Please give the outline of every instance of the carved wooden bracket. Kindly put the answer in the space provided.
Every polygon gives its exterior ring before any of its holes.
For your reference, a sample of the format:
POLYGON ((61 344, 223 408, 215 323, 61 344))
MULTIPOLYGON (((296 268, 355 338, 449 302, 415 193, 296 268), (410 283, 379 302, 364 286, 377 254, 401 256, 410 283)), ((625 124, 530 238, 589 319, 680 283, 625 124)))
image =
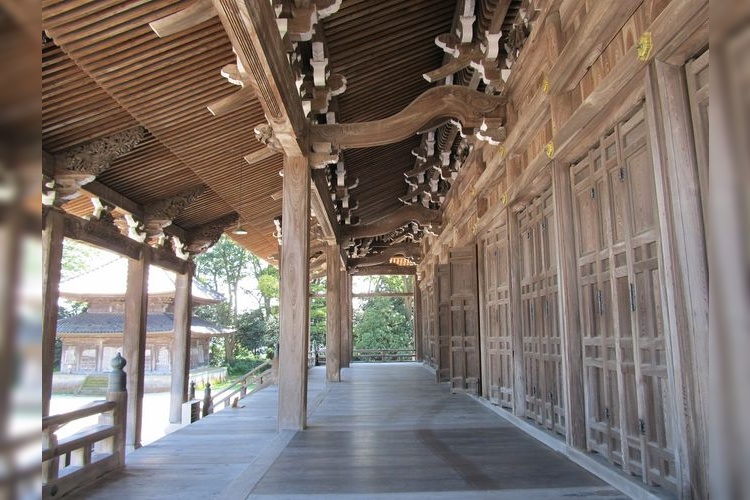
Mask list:
POLYGON ((189 231, 185 243, 185 248, 190 254, 195 255, 205 252, 218 241, 224 231, 229 227, 236 224, 240 216, 236 213, 231 213, 208 223, 204 225, 189 231))
POLYGON ((56 197, 55 204, 61 204, 78 196, 81 186, 91 182, 100 174, 110 167, 111 163, 119 157, 131 151, 145 137, 146 128, 139 126, 105 137, 96 139, 55 154, 51 159, 53 164, 51 169, 54 175, 56 197))
POLYGON ((421 250, 419 244, 409 243, 402 243, 387 247, 380 252, 359 258, 349 259, 348 263, 350 269, 353 269, 389 263, 391 258, 397 256, 402 256, 409 259, 418 260, 421 255, 421 250))
POLYGON ((163 234, 163 229, 171 224, 187 206, 198 198, 205 190, 205 186, 201 185, 184 191, 170 198, 157 201, 148 205, 144 209, 144 228, 147 234, 151 238, 155 238, 163 234))
POLYGON ((345 232, 345 236, 351 239, 380 236, 392 232, 408 223, 413 221, 422 226, 439 226, 441 223, 441 213, 436 210, 432 210, 419 206, 412 205, 402 207, 394 213, 369 224, 347 228, 345 232))
POLYGON ((341 124, 312 125, 310 129, 312 143, 330 144, 339 149, 369 147, 393 143, 405 139, 421 130, 431 129, 447 118, 456 118, 466 129, 480 126, 485 118, 495 119, 505 121, 507 99, 502 96, 491 96, 465 87, 455 86, 441 86, 429 90, 418 97, 402 111, 388 118, 369 122, 341 124))
POLYGON ((273 127, 269 124, 259 124, 254 129, 256 139, 274 152, 283 153, 284 151, 279 140, 275 136, 273 127))

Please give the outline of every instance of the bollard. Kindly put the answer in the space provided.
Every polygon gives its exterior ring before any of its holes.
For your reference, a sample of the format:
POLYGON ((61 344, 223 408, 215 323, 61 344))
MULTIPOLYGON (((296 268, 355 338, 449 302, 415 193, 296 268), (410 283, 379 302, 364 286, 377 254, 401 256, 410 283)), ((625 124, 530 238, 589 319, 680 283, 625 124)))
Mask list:
POLYGON ((110 454, 114 456, 118 466, 123 466, 125 462, 125 454, 126 448, 125 444, 127 408, 126 374, 123 369, 127 363, 119 351, 111 362, 111 369, 108 380, 107 400, 116 402, 117 406, 113 411, 102 414, 99 418, 99 423, 114 425, 117 429, 117 435, 112 438, 98 442, 95 446, 96 452, 110 454))
POLYGON ((207 382, 205 387, 204 394, 203 402, 202 415, 204 417, 212 413, 213 411, 211 397, 211 384, 207 382))

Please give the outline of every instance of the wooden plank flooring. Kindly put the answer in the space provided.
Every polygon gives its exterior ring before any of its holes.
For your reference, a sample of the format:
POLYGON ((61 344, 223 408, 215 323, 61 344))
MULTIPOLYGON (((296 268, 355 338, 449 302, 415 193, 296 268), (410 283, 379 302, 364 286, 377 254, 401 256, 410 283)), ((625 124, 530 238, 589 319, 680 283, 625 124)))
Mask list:
POLYGON ((508 498, 541 499, 580 496, 611 499, 627 497, 562 456, 539 443, 467 396, 449 393, 447 385, 434 383, 434 375, 417 363, 357 365, 342 371, 342 382, 323 387, 324 367, 313 368, 310 379, 308 429, 300 433, 275 434, 277 392, 271 387, 244 400, 245 408, 222 412, 176 432, 128 456, 127 471, 101 481, 78 496, 82 498, 292 498, 508 498))

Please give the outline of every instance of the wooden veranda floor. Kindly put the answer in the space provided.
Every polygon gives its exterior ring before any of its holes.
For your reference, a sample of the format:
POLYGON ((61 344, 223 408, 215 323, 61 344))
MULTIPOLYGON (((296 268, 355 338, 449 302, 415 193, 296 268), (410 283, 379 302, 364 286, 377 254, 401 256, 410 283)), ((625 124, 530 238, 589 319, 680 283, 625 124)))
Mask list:
POLYGON ((506 498, 543 499, 583 496, 590 498, 627 498, 621 493, 562 456, 533 439, 466 395, 451 395, 446 385, 434 383, 434 375, 416 363, 392 364, 357 364, 341 373, 343 382, 325 387, 323 366, 311 370, 309 389, 309 428, 303 432, 275 433, 277 391, 271 387, 243 400, 244 408, 225 410, 169 435, 127 456, 126 471, 103 479, 75 497, 108 499, 115 498, 298 498, 506 498))

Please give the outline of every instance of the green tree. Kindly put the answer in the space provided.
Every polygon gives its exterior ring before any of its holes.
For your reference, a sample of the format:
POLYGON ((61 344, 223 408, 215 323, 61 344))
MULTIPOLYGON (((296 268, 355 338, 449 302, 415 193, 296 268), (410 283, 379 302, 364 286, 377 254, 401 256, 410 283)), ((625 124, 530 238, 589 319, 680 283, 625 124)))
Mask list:
MULTIPOLYGON (((363 349, 398 349, 413 348, 413 297, 374 297, 365 300, 354 312, 354 326, 353 330, 355 347, 363 349)), ((374 276, 368 278, 367 288, 371 292, 399 292, 406 293, 412 290, 412 278, 404 276, 374 276)))
MULTIPOLYGON (((221 293, 228 299, 229 308, 215 307, 215 319, 221 324, 237 327, 239 282, 247 276, 247 270, 251 254, 230 239, 226 235, 222 235, 218 242, 210 249, 196 258, 196 278, 216 292, 221 293)), ((235 341, 234 334, 229 334, 225 339, 224 355, 227 362, 232 363, 235 357, 235 341)))
POLYGON ((326 321, 326 298, 316 296, 326 292, 326 283, 324 278, 319 279, 314 279, 310 281, 310 292, 313 297, 310 300, 310 312, 309 316, 310 328, 310 342, 322 346, 326 344, 326 332, 327 328, 326 321))

